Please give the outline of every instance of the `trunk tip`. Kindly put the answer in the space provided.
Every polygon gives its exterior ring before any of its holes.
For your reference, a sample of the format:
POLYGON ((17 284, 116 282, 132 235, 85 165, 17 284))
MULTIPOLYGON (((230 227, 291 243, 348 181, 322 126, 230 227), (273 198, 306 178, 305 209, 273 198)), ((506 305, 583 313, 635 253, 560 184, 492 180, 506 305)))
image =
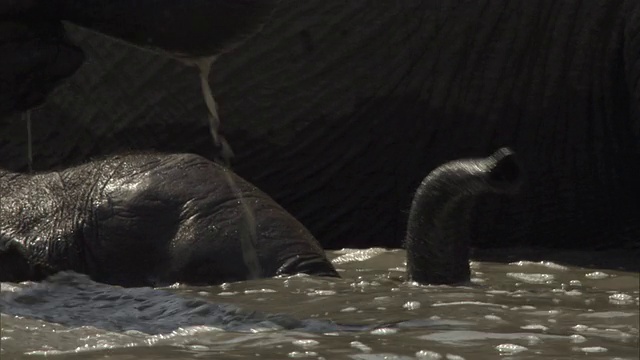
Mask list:
POLYGON ((517 192, 521 187, 523 180, 523 169, 515 152, 507 146, 499 149, 490 156, 492 163, 489 175, 490 182, 498 192, 512 193, 517 192))

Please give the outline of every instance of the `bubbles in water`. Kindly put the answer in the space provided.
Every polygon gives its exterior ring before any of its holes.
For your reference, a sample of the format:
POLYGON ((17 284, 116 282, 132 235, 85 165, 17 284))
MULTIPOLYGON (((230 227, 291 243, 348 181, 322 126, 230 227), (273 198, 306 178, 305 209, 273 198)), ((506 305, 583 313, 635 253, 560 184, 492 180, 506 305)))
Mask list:
POLYGON ((425 350, 421 350, 417 352, 416 353, 416 358, 421 359, 431 360, 435 360, 442 359, 442 355, 436 352, 432 351, 425 350))
POLYGON ((508 343, 506 344, 501 344, 496 346, 495 348, 502 354, 513 354, 521 352, 528 350, 526 347, 515 344, 512 344, 508 343))
POLYGON ((270 293, 274 293, 277 291, 272 289, 262 288, 264 289, 250 289, 244 290, 244 294, 257 294, 270 293))
POLYGON ((546 284, 551 282, 555 278, 553 274, 535 273, 507 273, 506 275, 515 279, 531 284, 546 284))
POLYGON ((587 347, 579 348, 580 351, 587 353, 600 353, 607 352, 608 350, 608 349, 603 347, 599 347, 595 346, 597 347, 587 347))
POLYGON ((389 335, 394 334, 399 330, 392 328, 379 328, 372 331, 371 330, 371 334, 376 335, 389 335))
POLYGON ((530 325, 525 325, 520 327, 521 329, 526 330, 534 330, 547 331, 548 329, 549 328, 545 326, 540 324, 532 324, 530 325))
POLYGON ((625 305, 632 304, 634 303, 633 298, 631 295, 623 293, 616 293, 609 296, 609 303, 617 305, 625 305))
MULTIPOLYGON (((122 348, 134 343, 135 350, 121 350, 123 354, 145 354, 155 358, 175 349, 176 353, 165 356, 179 358, 182 352, 224 353, 242 358, 255 354, 263 358, 328 358, 341 357, 357 359, 460 359, 459 354, 468 358, 568 358, 584 356, 626 359, 636 358, 638 338, 637 307, 610 304, 610 297, 624 299, 630 293, 635 305, 637 286, 629 282, 627 287, 619 287, 624 276, 616 272, 606 279, 595 281, 584 278, 585 269, 573 267, 553 284, 527 286, 504 275, 515 267, 503 264, 486 266, 487 287, 414 287, 409 284, 380 280, 377 276, 394 265, 387 262, 388 252, 365 263, 347 267, 343 280, 289 277, 202 287, 184 286, 170 290, 185 297, 203 296, 205 301, 230 302, 228 295, 243 308, 258 312, 211 312, 223 316, 220 322, 200 314, 209 308, 197 300, 184 302, 185 311, 173 312, 181 306, 166 305, 172 297, 162 292, 155 307, 144 309, 138 307, 139 303, 120 298, 112 309, 99 309, 104 318, 128 323, 135 313, 126 310, 129 302, 145 316, 162 312, 164 319, 150 317, 141 320, 157 325, 169 321, 174 325, 154 336, 126 327, 118 335, 99 328, 84 327, 72 329, 59 325, 2 315, 2 346, 10 351, 1 354, 2 358, 31 351, 73 351, 77 348, 94 351, 97 358, 108 350, 99 346, 122 348), (569 298, 570 286, 569 279, 582 279, 582 296, 596 301, 587 307, 582 298, 569 298), (319 296, 318 290, 334 291, 340 296, 319 296), (404 305, 420 301, 420 308, 409 311, 404 305), (366 273, 356 271, 356 266, 377 270, 366 273), (587 353, 599 347, 609 350, 604 353, 587 353), (213 328, 198 332, 195 328, 200 324, 213 328), (511 355, 520 346, 528 350, 511 355), (563 299, 558 306, 552 302, 553 298, 563 299), (284 312, 285 319, 273 316, 284 312), (128 318, 118 317, 123 311, 128 318), (144 341, 156 339, 152 345, 144 341), (235 321, 231 325, 224 318, 235 321), (352 283, 363 285, 351 287, 352 283)), ((74 307, 49 306, 45 312, 40 304, 19 304, 22 308, 52 315, 72 311, 74 316, 88 317, 80 312, 89 304, 73 297, 74 307)), ((3 284, 1 298, 12 295, 11 287, 3 284)), ((107 301, 100 293, 85 298, 107 301)), ((31 284, 16 284, 17 288, 35 286, 31 284)), ((404 254, 399 254, 395 264, 400 264, 404 254)))
POLYGON ((306 294, 309 296, 326 296, 335 295, 336 293, 336 291, 332 290, 317 290, 311 289, 311 291, 306 294))
POLYGON ((340 251, 344 253, 342 255, 330 261, 335 265, 357 262, 362 262, 368 260, 385 252, 386 250, 382 248, 356 249, 350 249, 346 248, 340 251))
POLYGON ((529 261, 520 261, 516 262, 513 262, 508 265, 523 266, 540 266, 545 267, 550 269, 561 270, 568 270, 569 268, 565 266, 557 264, 552 262, 546 261, 535 262, 529 261))
POLYGON ((417 301, 407 301, 402 307, 408 310, 415 310, 420 308, 421 307, 421 303, 417 301))
POLYGON ((609 277, 609 275, 603 272, 597 271, 595 272, 593 272, 585 274, 585 277, 589 279, 603 279, 609 277))
POLYGON ((305 349, 311 348, 316 346, 320 344, 318 341, 310 339, 302 339, 300 340, 296 340, 292 342, 293 345, 301 347, 305 349))
POLYGON ((288 357, 293 358, 305 358, 316 357, 319 355, 315 352, 311 351, 298 352, 300 351, 294 351, 289 353, 288 352, 288 357))
POLYGON ((456 301, 458 302, 440 303, 436 303, 431 305, 434 307, 449 306, 470 305, 484 306, 493 307, 499 307, 505 309, 509 307, 505 305, 475 301, 456 301))
POLYGON ((635 316, 635 314, 626 312, 614 311, 607 311, 603 312, 598 312, 588 313, 577 315, 581 317, 594 318, 602 318, 607 319, 615 317, 628 317, 635 316))

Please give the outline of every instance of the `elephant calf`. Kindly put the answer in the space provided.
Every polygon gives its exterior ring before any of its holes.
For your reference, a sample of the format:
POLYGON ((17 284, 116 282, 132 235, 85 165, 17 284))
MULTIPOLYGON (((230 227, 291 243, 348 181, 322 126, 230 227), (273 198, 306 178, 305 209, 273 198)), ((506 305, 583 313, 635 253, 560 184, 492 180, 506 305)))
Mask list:
POLYGON ((338 276, 319 244, 306 228, 264 193, 227 169, 197 155, 185 154, 138 154, 112 157, 60 171, 30 175, 4 172, 0 174, 0 281, 38 280, 61 270, 69 270, 89 274, 95 281, 126 286, 158 286, 181 282, 193 284, 212 284, 243 280, 252 276, 244 261, 241 232, 246 231, 245 212, 236 194, 240 194, 251 209, 256 231, 254 249, 259 267, 258 277, 269 277, 281 274, 305 273, 330 276, 338 276))
MULTIPOLYGON (((304 273, 323 276, 338 276, 319 244, 306 228, 264 193, 227 169, 197 155, 185 154, 140 154, 117 156, 57 172, 28 175, 0 171, 0 281, 38 280, 63 269, 89 274, 95 281, 126 286, 157 286, 180 282, 192 284, 212 284, 285 274, 304 273), (242 240, 243 232, 255 230, 255 239, 251 246, 242 240), (245 204, 255 219, 247 226, 245 204), (247 253, 254 255, 257 273, 247 260, 247 253)), ((412 202, 405 243, 408 256, 408 278, 422 283, 449 284, 469 281, 469 211, 478 195, 489 192, 506 193, 516 190, 520 182, 520 168, 511 150, 501 149, 488 158, 453 161, 434 169, 420 185, 412 202)))

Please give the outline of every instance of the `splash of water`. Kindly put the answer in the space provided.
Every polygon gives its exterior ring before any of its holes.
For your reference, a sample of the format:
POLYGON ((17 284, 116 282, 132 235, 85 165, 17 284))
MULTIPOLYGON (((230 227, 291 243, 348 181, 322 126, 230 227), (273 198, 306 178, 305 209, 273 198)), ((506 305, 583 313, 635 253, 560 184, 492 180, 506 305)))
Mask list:
MULTIPOLYGON (((220 120, 216 103, 213 97, 209 81, 209 77, 211 68, 216 59, 216 56, 192 59, 181 59, 182 62, 188 65, 197 67, 199 70, 201 87, 205 103, 209 111, 208 116, 211 136, 215 147, 220 150, 220 154, 216 156, 215 161, 227 168, 230 168, 230 162, 234 155, 230 146, 226 140, 220 133, 220 120)), ((236 183, 233 179, 229 170, 224 172, 226 181, 238 200, 242 210, 242 222, 239 232, 239 238, 243 256, 243 260, 249 272, 249 278, 256 279, 261 277, 262 272, 257 252, 257 233, 255 215, 236 183)))
POLYGON ((31 110, 26 110, 22 115, 23 119, 26 123, 27 135, 27 159, 29 173, 33 171, 33 162, 32 139, 32 133, 31 114, 31 110))

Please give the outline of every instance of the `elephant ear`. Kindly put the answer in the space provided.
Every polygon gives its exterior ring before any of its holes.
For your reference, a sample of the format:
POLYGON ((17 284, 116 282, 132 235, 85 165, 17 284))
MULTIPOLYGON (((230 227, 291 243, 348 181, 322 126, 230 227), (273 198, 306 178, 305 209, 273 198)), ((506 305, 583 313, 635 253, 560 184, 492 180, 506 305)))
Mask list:
POLYGON ((640 136, 640 2, 636 1, 627 1, 626 10, 627 18, 625 22, 624 43, 624 52, 626 71, 626 78, 629 84, 630 89, 631 111, 633 129, 636 133, 636 137, 640 136))

